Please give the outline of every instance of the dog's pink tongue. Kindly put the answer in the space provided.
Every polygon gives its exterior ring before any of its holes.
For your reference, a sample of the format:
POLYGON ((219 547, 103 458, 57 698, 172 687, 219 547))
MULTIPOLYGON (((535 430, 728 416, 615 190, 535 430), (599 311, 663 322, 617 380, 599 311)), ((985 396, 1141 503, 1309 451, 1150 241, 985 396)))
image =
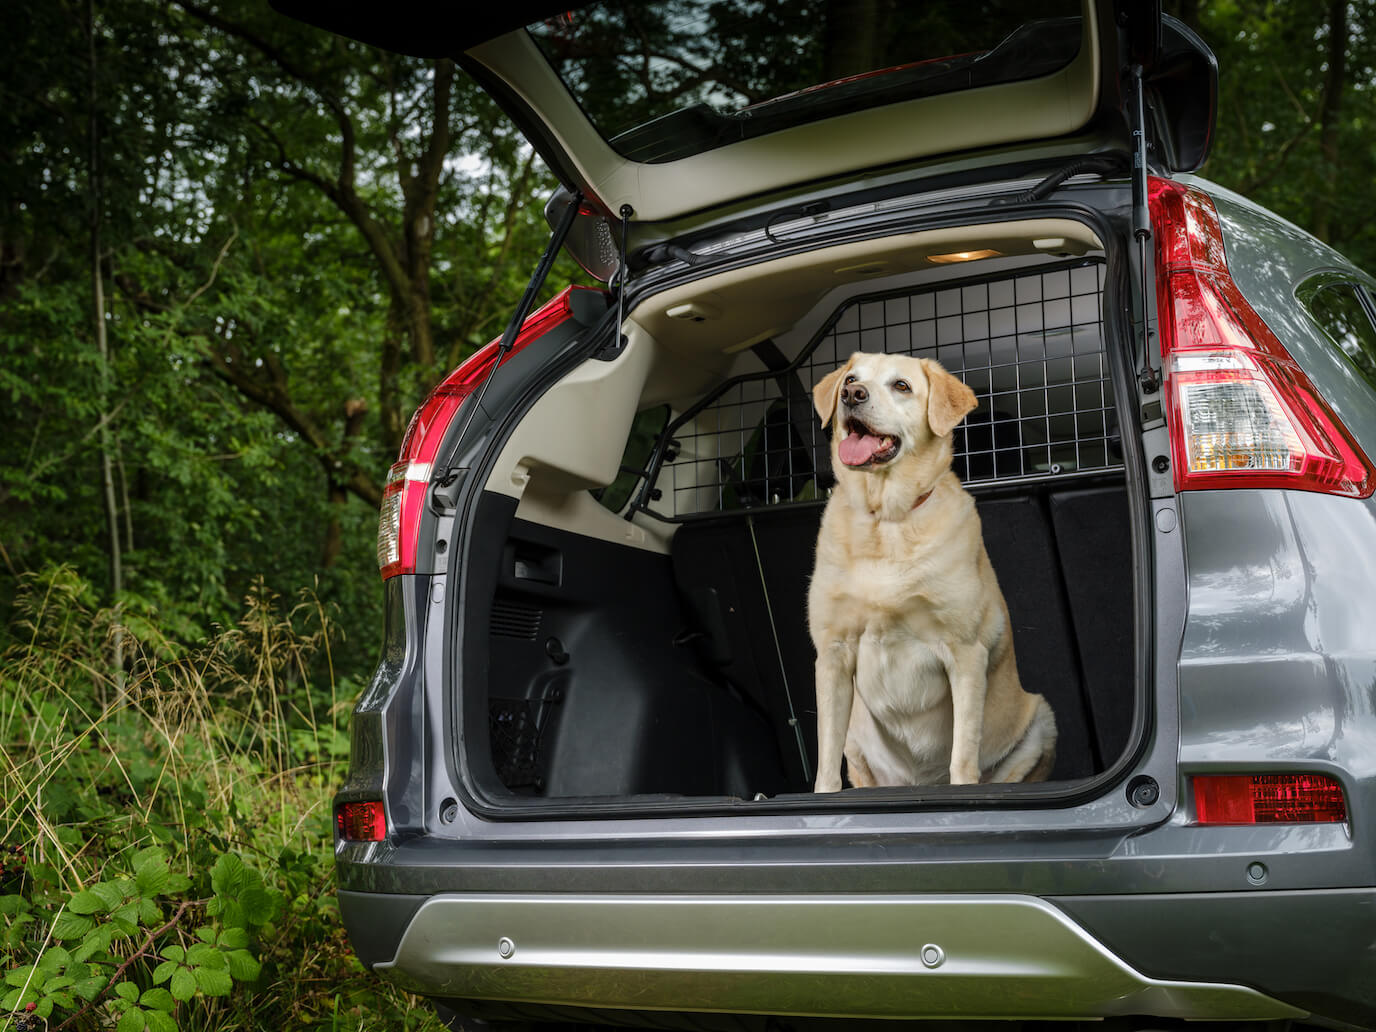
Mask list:
POLYGON ((841 461, 847 465, 854 466, 862 465, 869 461, 880 448, 882 444, 881 438, 874 435, 862 435, 853 431, 838 444, 838 453, 841 461))

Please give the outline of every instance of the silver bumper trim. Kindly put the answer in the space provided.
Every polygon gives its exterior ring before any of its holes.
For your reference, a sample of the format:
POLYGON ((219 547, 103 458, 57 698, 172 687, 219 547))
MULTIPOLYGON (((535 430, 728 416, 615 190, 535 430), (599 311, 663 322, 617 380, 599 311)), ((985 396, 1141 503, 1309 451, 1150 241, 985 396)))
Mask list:
POLYGON ((924 896, 673 896, 443 894, 426 901, 405 932, 394 959, 375 968, 411 990, 430 996, 593 1007, 850 1017, 1083 1019, 1133 1014, 1172 1018, 1258 1020, 1305 1017, 1307 1013, 1240 985, 1153 979, 1132 968, 1057 909, 1038 897, 1014 895, 924 896))

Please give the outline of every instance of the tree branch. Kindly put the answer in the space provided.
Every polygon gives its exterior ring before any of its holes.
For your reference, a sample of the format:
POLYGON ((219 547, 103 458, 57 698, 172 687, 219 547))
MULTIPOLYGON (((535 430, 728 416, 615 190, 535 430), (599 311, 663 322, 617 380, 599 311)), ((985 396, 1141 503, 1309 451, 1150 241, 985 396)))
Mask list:
POLYGON ((284 71, 310 88, 333 113, 341 133, 341 158, 340 181, 341 188, 351 190, 353 185, 355 154, 355 132, 353 124, 342 101, 304 68, 294 61, 278 47, 264 39, 247 26, 229 20, 215 12, 186 0, 174 0, 178 5, 189 14, 203 23, 242 40, 284 71))

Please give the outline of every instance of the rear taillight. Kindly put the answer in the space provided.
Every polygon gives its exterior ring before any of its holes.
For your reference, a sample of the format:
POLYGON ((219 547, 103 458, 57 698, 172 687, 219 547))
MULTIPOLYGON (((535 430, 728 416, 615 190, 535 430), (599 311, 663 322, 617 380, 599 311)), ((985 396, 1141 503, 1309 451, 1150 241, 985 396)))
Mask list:
MULTIPOLYGON (((430 394, 412 418, 403 441, 398 461, 391 467, 383 490, 377 541, 377 559, 382 578, 415 571, 418 532, 435 456, 446 432, 467 397, 481 386, 497 359, 500 338, 486 345, 453 370, 430 394)), ((509 352, 500 361, 504 362, 531 342, 571 318, 571 296, 574 291, 592 288, 569 287, 526 319, 509 352)))
POLYGON ((337 806, 335 815, 337 835, 341 840, 354 841, 383 841, 386 837, 386 823, 384 807, 381 801, 344 802, 337 806))
POLYGON ((1325 823, 1346 822, 1347 814, 1343 790, 1336 780, 1326 775, 1304 773, 1298 774, 1210 775, 1192 777, 1196 823, 1214 825, 1241 825, 1283 823, 1325 823))
POLYGON ((1288 488, 1366 498, 1376 486, 1368 460, 1268 326, 1245 299, 1228 271, 1220 222, 1212 201, 1203 192, 1155 177, 1150 180, 1149 201, 1157 245, 1157 289, 1161 352, 1166 372, 1166 396, 1177 490, 1230 487, 1288 488))

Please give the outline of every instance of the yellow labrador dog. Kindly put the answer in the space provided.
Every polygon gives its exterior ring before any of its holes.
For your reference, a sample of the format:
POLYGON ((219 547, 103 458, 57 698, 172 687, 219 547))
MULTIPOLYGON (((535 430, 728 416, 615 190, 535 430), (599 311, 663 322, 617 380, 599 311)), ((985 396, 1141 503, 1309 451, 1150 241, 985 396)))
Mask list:
POLYGON ((1056 730, 1053 712, 1043 696, 1026 693, 1019 684, 1007 607, 986 553, 974 502, 951 470, 953 428, 977 405, 973 391, 931 359, 858 352, 814 387, 814 400, 824 427, 834 422, 832 453, 836 483, 823 515, 808 602, 809 627, 817 653, 818 793, 840 790, 843 746, 851 783, 857 786, 1045 780, 1054 762, 1056 730))

